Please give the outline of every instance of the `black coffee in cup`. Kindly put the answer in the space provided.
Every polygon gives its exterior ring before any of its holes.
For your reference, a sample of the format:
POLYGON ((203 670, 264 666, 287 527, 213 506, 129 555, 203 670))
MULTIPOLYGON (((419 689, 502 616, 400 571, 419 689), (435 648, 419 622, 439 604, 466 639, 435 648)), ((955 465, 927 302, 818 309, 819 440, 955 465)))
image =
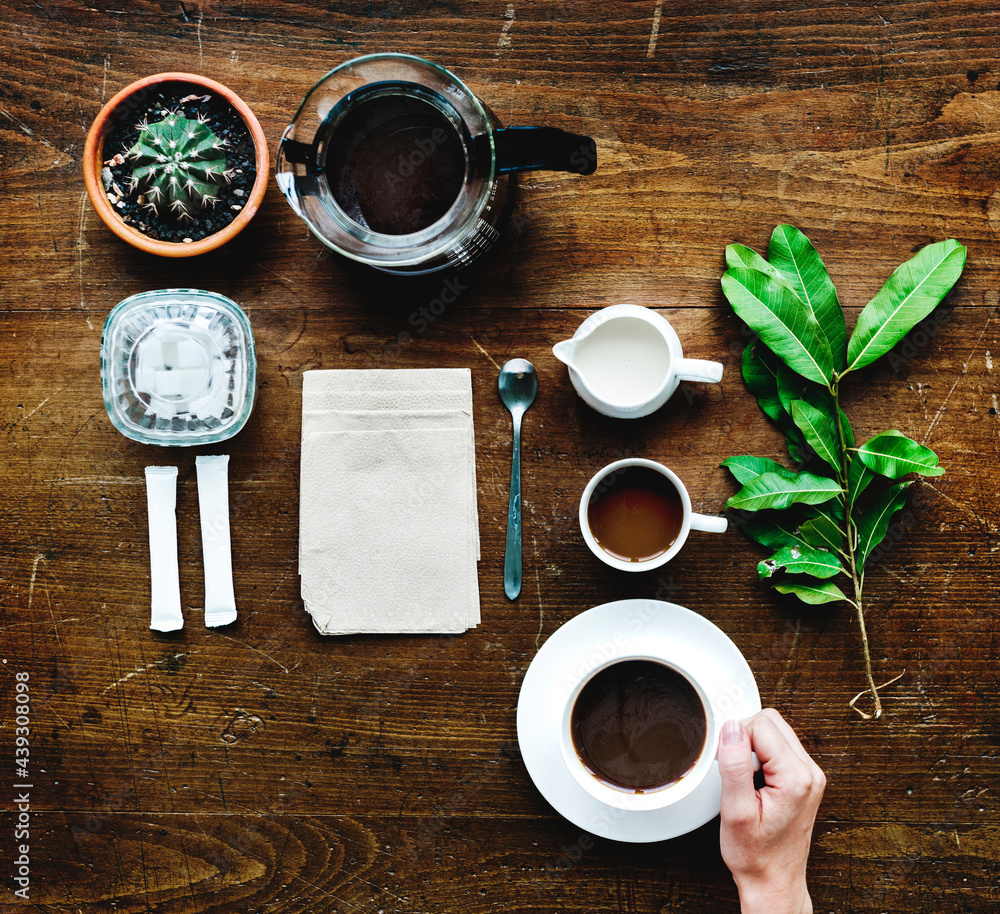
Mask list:
POLYGON ((610 787, 633 793, 644 793, 665 788, 678 781, 691 771, 705 749, 708 723, 704 706, 698 693, 685 676, 668 666, 651 660, 633 659, 615 663, 599 671, 584 686, 571 711, 571 728, 574 747, 581 762, 594 777, 610 787))
POLYGON ((628 562, 645 562, 663 554, 672 546, 683 528, 684 512, 681 496, 671 480, 653 468, 637 465, 627 466, 608 474, 591 496, 587 511, 587 520, 593 537, 601 548, 615 558, 628 562))
POLYGON ((324 171, 335 201, 350 218, 364 228, 387 235, 411 234, 427 228, 447 213, 463 189, 467 169, 465 146, 456 125, 458 113, 449 118, 440 106, 424 98, 416 87, 399 84, 379 87, 373 92, 341 102, 347 109, 329 136, 324 171))

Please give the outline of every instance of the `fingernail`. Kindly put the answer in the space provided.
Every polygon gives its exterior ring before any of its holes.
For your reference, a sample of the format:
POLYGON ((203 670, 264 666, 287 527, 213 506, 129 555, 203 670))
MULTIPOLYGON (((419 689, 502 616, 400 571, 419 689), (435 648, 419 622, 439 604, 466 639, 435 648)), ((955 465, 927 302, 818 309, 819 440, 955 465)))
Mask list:
POLYGON ((733 744, 743 742, 743 727, 740 721, 735 719, 731 719, 726 721, 723 725, 721 735, 721 740, 723 744, 733 744))

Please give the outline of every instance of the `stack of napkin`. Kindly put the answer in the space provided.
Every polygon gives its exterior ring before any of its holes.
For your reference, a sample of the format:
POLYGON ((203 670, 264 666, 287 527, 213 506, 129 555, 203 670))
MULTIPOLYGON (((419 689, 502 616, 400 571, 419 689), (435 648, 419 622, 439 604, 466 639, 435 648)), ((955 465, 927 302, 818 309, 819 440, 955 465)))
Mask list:
POLYGON ((301 457, 299 566, 302 599, 317 629, 324 634, 381 633, 460 633, 480 622, 478 576, 479 542, 471 379, 469 369, 324 370, 304 372, 301 457))

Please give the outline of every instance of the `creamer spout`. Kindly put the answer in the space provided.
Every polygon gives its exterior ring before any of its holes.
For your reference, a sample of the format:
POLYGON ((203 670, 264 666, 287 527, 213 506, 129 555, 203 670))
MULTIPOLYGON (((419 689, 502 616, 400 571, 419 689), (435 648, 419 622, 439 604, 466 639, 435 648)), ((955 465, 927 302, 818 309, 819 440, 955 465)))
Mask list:
POLYGON ((577 349, 579 343, 579 339, 569 339, 557 343, 553 348, 553 354, 561 361, 571 368, 575 368, 575 361, 577 349))

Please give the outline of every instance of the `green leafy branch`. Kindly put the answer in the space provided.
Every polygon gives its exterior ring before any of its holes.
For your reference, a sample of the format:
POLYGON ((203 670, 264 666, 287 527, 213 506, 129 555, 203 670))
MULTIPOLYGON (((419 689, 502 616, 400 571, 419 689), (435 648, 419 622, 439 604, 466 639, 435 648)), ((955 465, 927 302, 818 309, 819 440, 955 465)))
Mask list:
POLYGON ((868 686, 849 703, 864 718, 881 717, 882 705, 873 676, 863 603, 866 565, 888 533, 894 516, 905 504, 909 473, 936 477, 944 472, 934 451, 895 430, 881 432, 859 446, 840 402, 841 383, 847 375, 866 367, 891 350, 942 301, 962 273, 967 249, 953 240, 930 244, 900 266, 861 312, 850 337, 836 289, 816 249, 799 229, 781 224, 772 233, 766 258, 739 243, 728 246, 722 288, 732 307, 757 336, 742 354, 743 378, 765 414, 777 425, 798 468, 793 470, 771 460, 747 455, 730 457, 723 462, 742 487, 726 504, 740 511, 745 534, 774 553, 758 565, 759 578, 771 582, 777 591, 814 605, 842 601, 854 607, 860 629, 868 686), (874 711, 870 715, 855 704, 868 691, 872 696, 874 711), (879 477, 890 483, 870 488, 879 477))

